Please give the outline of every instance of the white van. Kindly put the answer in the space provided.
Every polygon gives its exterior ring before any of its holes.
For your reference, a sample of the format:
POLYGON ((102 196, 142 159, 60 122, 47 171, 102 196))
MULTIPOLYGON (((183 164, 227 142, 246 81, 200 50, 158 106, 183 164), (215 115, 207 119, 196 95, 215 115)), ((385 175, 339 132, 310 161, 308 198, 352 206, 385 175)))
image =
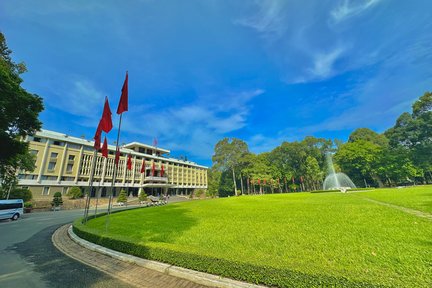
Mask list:
POLYGON ((21 199, 13 199, 9 200, 0 200, 0 219, 8 219, 17 220, 23 213, 23 200, 21 199))

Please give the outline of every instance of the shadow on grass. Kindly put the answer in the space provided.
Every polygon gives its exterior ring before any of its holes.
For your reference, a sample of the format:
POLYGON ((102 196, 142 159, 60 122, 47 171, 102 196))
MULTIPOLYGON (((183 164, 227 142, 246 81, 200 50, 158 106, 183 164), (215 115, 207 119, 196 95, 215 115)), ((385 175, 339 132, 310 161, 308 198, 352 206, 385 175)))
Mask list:
POLYGON ((141 208, 143 209, 131 209, 127 211, 120 211, 111 215, 108 222, 108 226, 106 226, 106 217, 105 213, 99 216, 97 220, 90 220, 88 224, 85 228, 90 229, 100 235, 113 237, 121 239, 126 239, 142 243, 151 242, 174 243, 175 239, 194 226, 198 224, 199 219, 193 217, 188 215, 189 210, 183 207, 176 205, 166 205, 168 206, 141 208))

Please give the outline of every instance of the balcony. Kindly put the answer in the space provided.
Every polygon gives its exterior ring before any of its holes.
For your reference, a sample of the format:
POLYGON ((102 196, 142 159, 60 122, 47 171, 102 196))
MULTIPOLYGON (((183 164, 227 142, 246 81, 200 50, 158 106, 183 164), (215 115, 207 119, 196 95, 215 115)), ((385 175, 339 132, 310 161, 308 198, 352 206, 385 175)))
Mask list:
POLYGON ((147 176, 146 178, 145 176, 144 183, 158 182, 159 183, 168 183, 168 177, 149 176, 147 176))

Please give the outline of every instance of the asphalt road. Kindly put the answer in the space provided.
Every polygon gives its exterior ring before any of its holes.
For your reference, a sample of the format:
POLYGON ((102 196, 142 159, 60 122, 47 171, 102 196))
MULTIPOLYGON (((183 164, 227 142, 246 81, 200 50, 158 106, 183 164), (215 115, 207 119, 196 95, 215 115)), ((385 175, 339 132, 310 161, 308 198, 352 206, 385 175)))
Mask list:
POLYGON ((68 211, 42 212, 26 214, 17 221, 4 220, 0 220, 0 287, 4 288, 37 287, 130 287, 130 286, 109 276, 104 273, 85 265, 64 255, 53 246, 51 239, 53 232, 60 226, 71 222, 76 218, 83 214, 83 210, 70 210, 68 211))

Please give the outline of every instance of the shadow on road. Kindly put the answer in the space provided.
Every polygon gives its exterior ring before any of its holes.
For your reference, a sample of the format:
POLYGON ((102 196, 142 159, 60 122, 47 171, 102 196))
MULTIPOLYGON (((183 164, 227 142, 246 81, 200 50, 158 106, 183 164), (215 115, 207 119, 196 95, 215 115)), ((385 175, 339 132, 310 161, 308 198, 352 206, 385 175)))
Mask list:
POLYGON ((51 236, 60 225, 55 225, 42 230, 27 240, 7 248, 6 251, 14 252, 22 257, 24 260, 32 265, 35 272, 40 273, 43 281, 46 282, 48 287, 102 287, 106 288, 111 287, 132 287, 125 283, 111 277, 93 268, 87 266, 77 261, 66 256, 56 249, 51 240, 51 236))

